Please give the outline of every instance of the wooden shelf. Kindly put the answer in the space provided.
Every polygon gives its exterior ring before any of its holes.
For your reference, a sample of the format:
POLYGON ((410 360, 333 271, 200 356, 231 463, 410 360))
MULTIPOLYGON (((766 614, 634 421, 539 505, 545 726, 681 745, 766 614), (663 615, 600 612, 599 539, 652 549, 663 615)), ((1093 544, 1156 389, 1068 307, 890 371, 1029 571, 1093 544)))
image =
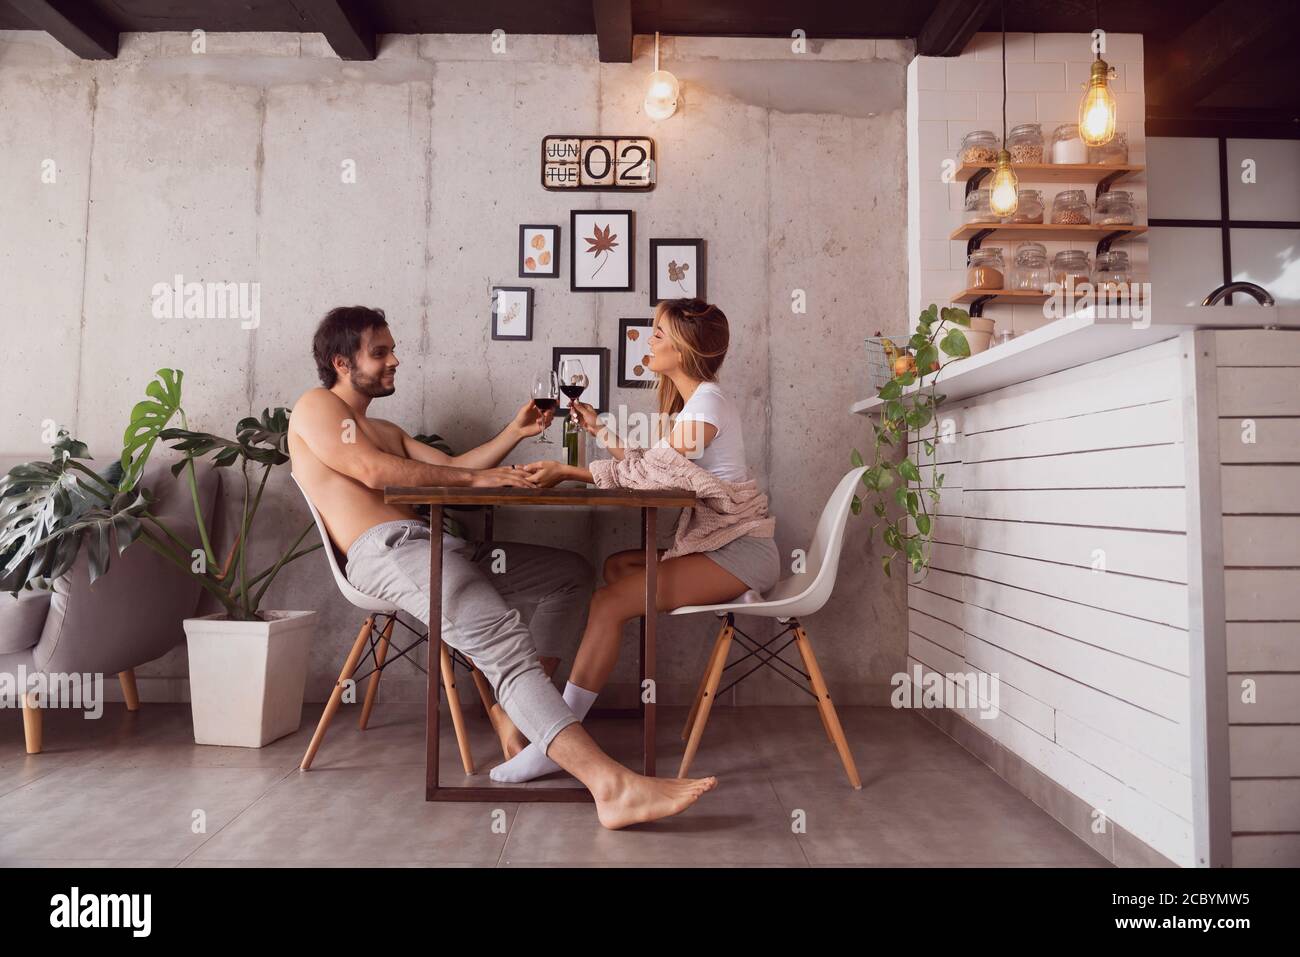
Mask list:
POLYGON ((1046 293, 1030 290, 988 289, 968 288, 951 298, 950 302, 957 304, 971 303, 978 298, 986 297, 992 297, 990 301, 1002 300, 1026 304, 1031 304, 1044 302, 1050 297, 1046 293))
MULTIPOLYGON (((1145 166, 1139 165, 1066 164, 1013 164, 1012 168, 1021 182, 1035 183, 1046 182, 1090 183, 1097 182, 1115 174, 1115 181, 1144 172, 1145 166)), ((996 164, 963 164, 957 169, 955 178, 957 182, 966 182, 981 170, 993 170, 996 164)))
POLYGON ((967 240, 984 231, 991 231, 984 242, 1002 239, 1093 242, 1113 233, 1119 233, 1121 239, 1145 233, 1149 227, 1145 225, 1094 225, 970 223, 958 227, 950 236, 950 240, 967 240))

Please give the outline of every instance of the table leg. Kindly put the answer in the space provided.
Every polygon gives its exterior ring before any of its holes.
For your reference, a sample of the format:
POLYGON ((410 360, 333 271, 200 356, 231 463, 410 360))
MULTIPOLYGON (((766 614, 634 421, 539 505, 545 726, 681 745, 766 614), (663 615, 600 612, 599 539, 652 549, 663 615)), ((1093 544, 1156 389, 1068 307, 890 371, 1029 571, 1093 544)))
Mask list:
POLYGON ((431 549, 430 554, 428 667, 426 733, 426 800, 434 800, 438 790, 439 762, 440 663, 442 648, 442 526, 443 506, 434 503, 430 509, 431 549))
POLYGON ((642 620, 641 635, 641 669, 643 709, 643 773, 647 776, 655 776, 656 710, 657 688, 655 681, 656 669, 655 650, 657 607, 657 563, 658 557, 656 548, 657 508, 647 507, 642 509, 643 515, 642 541, 645 557, 645 614, 642 620), (649 681, 649 699, 645 701, 646 691, 645 681, 649 681))

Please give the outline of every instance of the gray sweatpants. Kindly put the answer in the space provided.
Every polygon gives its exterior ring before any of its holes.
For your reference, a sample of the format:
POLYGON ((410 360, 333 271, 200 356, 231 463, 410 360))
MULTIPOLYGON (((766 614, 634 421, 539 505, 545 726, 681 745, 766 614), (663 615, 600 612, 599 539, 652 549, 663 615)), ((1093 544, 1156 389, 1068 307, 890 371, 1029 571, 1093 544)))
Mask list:
MULTIPOLYGON (((442 534, 443 639, 470 659, 491 683, 505 712, 529 740, 547 749, 555 735, 577 720, 537 661, 538 655, 562 657, 573 652, 584 629, 595 575, 589 563, 576 553, 542 546, 509 542, 473 543, 442 534)), ((378 524, 360 534, 347 553, 347 579, 358 590, 396 605, 429 625, 430 530, 426 521, 400 520, 378 524)))

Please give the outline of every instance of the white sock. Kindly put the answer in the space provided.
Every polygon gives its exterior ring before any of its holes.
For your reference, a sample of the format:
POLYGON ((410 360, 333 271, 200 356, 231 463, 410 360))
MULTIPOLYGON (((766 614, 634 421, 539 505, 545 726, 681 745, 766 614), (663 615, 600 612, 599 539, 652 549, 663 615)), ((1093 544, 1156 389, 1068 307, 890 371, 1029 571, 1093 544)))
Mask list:
MULTIPOLYGON (((501 783, 522 783, 560 770, 560 766, 550 759, 537 743, 530 743, 518 755, 489 771, 491 780, 501 783)), ((580 722, 585 718, 597 696, 597 692, 589 691, 568 681, 563 694, 563 700, 580 722)))

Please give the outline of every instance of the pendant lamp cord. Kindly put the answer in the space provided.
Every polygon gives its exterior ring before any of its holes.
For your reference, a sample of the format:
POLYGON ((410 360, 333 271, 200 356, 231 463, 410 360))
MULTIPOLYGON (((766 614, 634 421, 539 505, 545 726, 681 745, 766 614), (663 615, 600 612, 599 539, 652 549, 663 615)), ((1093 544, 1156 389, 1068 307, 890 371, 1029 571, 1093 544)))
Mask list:
MULTIPOLYGON (((1094 7, 1095 12, 1094 17, 1095 29, 1100 29, 1100 0, 1095 0, 1094 7)), ((1100 48, 1096 52, 1096 59, 1101 60, 1100 48)))
POLYGON ((1005 148, 1007 133, 1006 108, 1007 100, 1006 55, 1005 0, 1000 3, 1001 17, 1002 41, 1002 71, 1003 87, 1002 110, 1003 146, 1005 148))

